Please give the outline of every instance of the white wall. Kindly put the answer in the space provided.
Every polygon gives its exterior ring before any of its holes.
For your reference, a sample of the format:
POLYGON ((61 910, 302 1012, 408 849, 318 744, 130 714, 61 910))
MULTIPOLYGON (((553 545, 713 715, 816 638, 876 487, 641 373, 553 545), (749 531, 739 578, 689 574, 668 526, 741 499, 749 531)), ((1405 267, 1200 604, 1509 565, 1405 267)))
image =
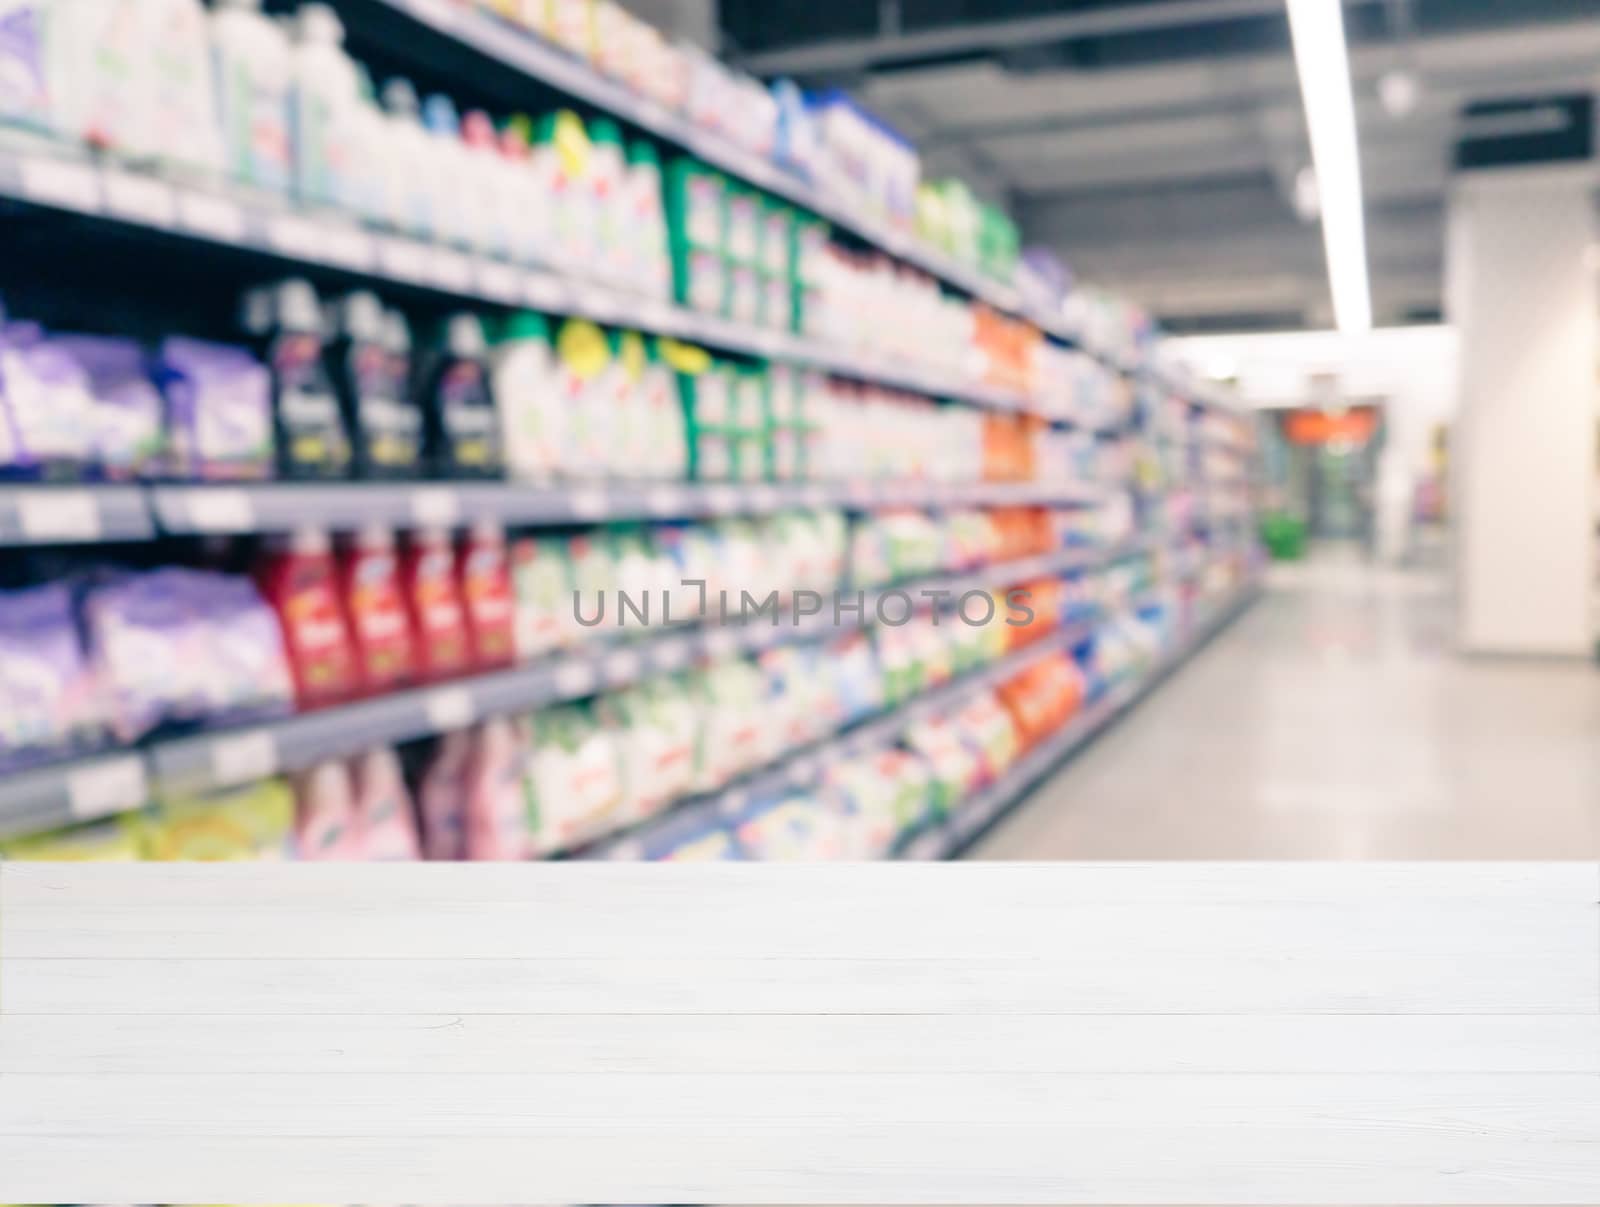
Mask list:
POLYGON ((1266 409, 1322 403, 1312 381, 1322 375, 1336 376, 1342 396, 1384 400, 1387 440, 1378 472, 1377 497, 1378 554, 1389 561, 1399 560, 1405 553, 1415 483, 1429 471, 1433 429, 1452 421, 1457 409, 1460 350, 1456 331, 1444 325, 1378 329, 1355 337, 1327 331, 1193 337, 1173 341, 1183 356, 1203 374, 1237 379, 1238 394, 1247 404, 1266 409))

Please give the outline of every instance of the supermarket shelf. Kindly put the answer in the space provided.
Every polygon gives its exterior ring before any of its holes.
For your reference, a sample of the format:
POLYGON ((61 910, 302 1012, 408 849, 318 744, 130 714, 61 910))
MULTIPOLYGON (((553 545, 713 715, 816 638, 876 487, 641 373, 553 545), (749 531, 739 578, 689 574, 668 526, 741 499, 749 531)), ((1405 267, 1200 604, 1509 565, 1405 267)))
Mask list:
MULTIPOLYGON (((1029 313, 1015 287, 989 278, 974 268, 928 246, 911 235, 876 224, 851 213, 771 161, 735 145, 717 133, 699 128, 682 116, 612 80, 569 53, 488 14, 443 0, 370 0, 381 7, 406 14, 418 24, 469 47, 483 55, 686 150, 715 167, 784 200, 806 208, 889 253, 1002 310, 1040 322, 1040 316, 1029 313)), ((1050 319, 1054 334, 1071 339, 1060 319, 1050 319)))
POLYGON ((973 798, 952 818, 916 833, 904 841, 897 857, 909 860, 956 859, 1003 816, 1022 802, 1037 784, 1135 706, 1258 600, 1261 590, 1258 585, 1247 586, 1196 624, 1192 632, 1141 677, 1118 685, 1057 734, 1025 755, 992 785, 973 798))
POLYGON ((891 506, 942 508, 969 506, 1095 505, 1107 492, 1086 484, 1066 482, 966 483, 862 481, 850 483, 605 483, 542 487, 510 482, 274 482, 253 484, 21 486, 0 490, 0 546, 147 540, 162 536, 280 533, 306 526, 346 532, 372 523, 398 529, 414 527, 452 528, 484 520, 512 526, 563 526, 630 520, 662 520, 769 514, 786 509, 834 507, 858 511, 891 506))
POLYGON ((39 544, 67 544, 148 539, 154 535, 154 524, 142 490, 138 486, 98 485, 84 488, 52 485, 37 485, 0 488, 0 547, 39 544))
POLYGON ((689 799, 618 834, 603 835, 580 853, 579 858, 628 861, 644 858, 651 833, 659 826, 692 827, 706 820, 737 817, 751 801, 815 783, 828 764, 857 757, 889 744, 915 724, 987 688, 995 687, 1052 653, 1073 648, 1091 636, 1099 619, 1080 619, 984 667, 978 668, 920 694, 912 701, 856 725, 845 732, 789 754, 712 795, 689 799))
POLYGON ((934 577, 864 592, 864 609, 835 616, 829 608, 800 625, 779 625, 774 618, 700 627, 597 648, 511 668, 235 728, 155 741, 140 751, 70 761, 0 778, 0 837, 36 831, 138 807, 151 791, 171 795, 204 792, 309 767, 320 761, 464 727, 482 718, 531 711, 553 703, 580 699, 684 667, 700 659, 724 657, 857 628, 874 613, 877 599, 893 591, 947 591, 953 598, 967 591, 1100 565, 1140 553, 1144 546, 1133 544, 1106 550, 1073 550, 997 564, 972 573, 934 577))
POLYGON ((0 146, 0 197, 136 227, 153 233, 201 241, 495 305, 532 308, 660 334, 755 357, 810 365, 859 380, 1004 411, 1029 410, 1029 399, 1017 392, 954 378, 946 372, 781 331, 730 321, 557 272, 515 265, 404 237, 378 234, 339 214, 299 210, 258 194, 204 189, 125 169, 113 163, 67 156, 54 147, 0 146))

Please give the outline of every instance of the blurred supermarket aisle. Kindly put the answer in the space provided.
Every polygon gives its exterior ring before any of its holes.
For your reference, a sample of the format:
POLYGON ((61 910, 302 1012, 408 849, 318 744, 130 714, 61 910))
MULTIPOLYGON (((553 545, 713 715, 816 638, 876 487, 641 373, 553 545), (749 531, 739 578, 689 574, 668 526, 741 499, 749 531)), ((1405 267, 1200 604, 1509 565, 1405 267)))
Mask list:
POLYGON ((1600 677, 1585 663, 1464 659, 1450 647, 1450 600, 1437 573, 1373 570, 1351 555, 1323 554, 1300 566, 1275 567, 1265 599, 1127 718, 1040 788, 972 852, 973 859, 1264 859, 1595 858, 1600 848, 1600 677))

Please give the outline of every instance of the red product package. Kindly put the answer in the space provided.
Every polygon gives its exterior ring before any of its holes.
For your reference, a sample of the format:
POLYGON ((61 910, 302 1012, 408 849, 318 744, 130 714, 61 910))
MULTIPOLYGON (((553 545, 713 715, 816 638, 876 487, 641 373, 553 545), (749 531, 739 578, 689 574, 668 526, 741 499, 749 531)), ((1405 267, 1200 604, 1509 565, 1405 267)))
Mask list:
POLYGON ((340 588, 363 691, 379 694, 412 680, 416 671, 412 629, 400 580, 400 564, 392 534, 382 529, 365 530, 343 549, 338 565, 340 588))
POLYGON ((509 572, 507 547, 503 531, 492 525, 476 527, 460 548, 457 559, 457 579, 465 611, 473 661, 480 669, 510 664, 515 657, 514 601, 509 572))
POLYGON ((418 532, 407 541, 400 565, 400 582, 406 599, 418 675, 425 679, 439 679, 462 673, 471 668, 471 652, 466 617, 455 572, 455 552, 448 534, 439 532, 418 532))
POLYGON ((258 576, 262 593, 278 614, 295 682, 297 701, 304 709, 343 700, 356 693, 358 685, 356 662, 339 595, 338 584, 330 542, 324 533, 303 532, 271 547, 258 576))

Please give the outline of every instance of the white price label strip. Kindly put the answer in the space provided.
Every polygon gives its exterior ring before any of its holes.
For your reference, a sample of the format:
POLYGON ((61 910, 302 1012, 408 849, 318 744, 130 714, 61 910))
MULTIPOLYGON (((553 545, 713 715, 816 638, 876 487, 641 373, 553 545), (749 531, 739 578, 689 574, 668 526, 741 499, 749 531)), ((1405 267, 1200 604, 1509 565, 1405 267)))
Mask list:
POLYGON ((731 486, 711 486, 706 492, 706 506, 708 511, 714 514, 729 514, 739 510, 739 493, 731 486))
POLYGON ((157 180, 118 171, 108 171, 103 175, 105 204, 108 212, 131 221, 165 228, 174 225, 176 218, 176 206, 173 192, 167 185, 157 180))
POLYGON ((96 212, 99 207, 99 193, 97 177, 93 169, 84 164, 52 159, 38 159, 23 162, 21 166, 22 188, 28 199, 38 203, 85 212, 96 212))
POLYGON ((476 707, 470 691, 462 687, 441 688, 429 693, 425 703, 426 712, 430 726, 438 732, 447 732, 464 728, 472 724, 476 718, 476 707))
POLYGON ((91 492, 71 490, 60 491, 47 489, 36 493, 22 491, 15 496, 19 526, 25 538, 34 541, 63 540, 96 540, 102 533, 101 516, 91 492))
POLYGON ((129 755, 81 768, 70 773, 67 780, 68 805, 71 816, 77 820, 88 820, 136 808, 144 803, 148 795, 143 761, 137 755, 129 755))
POLYGON ((236 243, 243 239, 245 232, 245 219, 240 207, 228 200, 200 193, 184 192, 177 196, 177 219, 181 226, 199 235, 221 242, 236 243))
POLYGON ((566 289, 561 281, 547 274, 530 272, 523 277, 522 290, 525 302, 536 309, 551 310, 565 309, 566 289))
POLYGON ((682 513, 687 499, 685 493, 680 489, 668 486, 658 486, 650 489, 646 496, 645 502, 646 508, 651 514, 666 517, 676 516, 682 513))
POLYGON ((279 768, 277 745, 272 734, 264 729, 240 734, 218 737, 210 742, 210 762, 213 781, 220 785, 244 783, 273 775, 279 768))
POLYGON ((780 500, 777 492, 771 485, 757 485, 750 488, 749 493, 749 504, 750 510, 758 512, 770 512, 777 509, 780 504, 780 500))
POLYGON ((375 259, 375 248, 372 238, 355 228, 329 226, 323 233, 323 255, 329 261, 339 266, 355 271, 367 272, 372 269, 375 259))

